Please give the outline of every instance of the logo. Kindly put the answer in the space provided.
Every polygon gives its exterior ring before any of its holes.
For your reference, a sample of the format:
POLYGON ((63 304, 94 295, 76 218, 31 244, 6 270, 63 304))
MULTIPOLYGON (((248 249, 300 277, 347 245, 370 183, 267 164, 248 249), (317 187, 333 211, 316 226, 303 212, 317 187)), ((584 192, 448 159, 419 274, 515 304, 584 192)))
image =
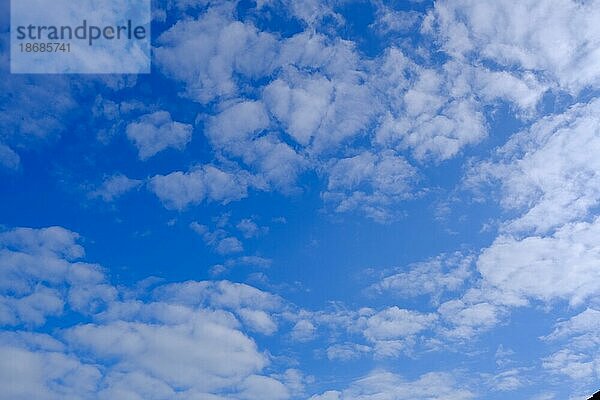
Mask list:
POLYGON ((109 73, 130 74, 149 73, 151 65, 151 9, 150 0, 11 0, 11 73, 109 73))

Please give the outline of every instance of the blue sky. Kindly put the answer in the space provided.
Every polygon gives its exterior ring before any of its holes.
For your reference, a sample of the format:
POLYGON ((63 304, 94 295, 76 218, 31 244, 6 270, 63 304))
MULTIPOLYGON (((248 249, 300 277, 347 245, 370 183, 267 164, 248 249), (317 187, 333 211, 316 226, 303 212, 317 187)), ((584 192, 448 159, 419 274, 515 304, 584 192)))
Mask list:
POLYGON ((566 0, 524 1, 441 0, 437 1, 289 0, 234 1, 172 0, 153 2, 151 75, 10 75, 8 12, 2 12, 0 104, 0 375, 1 399, 181 399, 348 400, 585 399, 597 389, 600 376, 600 157, 600 53, 599 2, 566 0))

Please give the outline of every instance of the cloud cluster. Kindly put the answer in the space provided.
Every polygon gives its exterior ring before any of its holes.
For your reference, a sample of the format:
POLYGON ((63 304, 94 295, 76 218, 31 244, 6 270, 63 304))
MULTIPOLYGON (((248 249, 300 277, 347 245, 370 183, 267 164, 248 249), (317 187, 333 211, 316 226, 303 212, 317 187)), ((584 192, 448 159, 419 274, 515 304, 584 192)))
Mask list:
POLYGON ((278 379, 262 372, 272 362, 245 330, 271 335, 279 328, 270 314, 282 307, 282 299, 246 285, 227 282, 187 282, 158 285, 146 293, 144 300, 128 289, 114 287, 108 280, 99 266, 78 261, 85 254, 78 242, 78 235, 61 227, 39 229, 18 228, 0 233, 0 264, 2 275, 1 325, 17 327, 12 331, 6 331, 0 335, 1 371, 5 395, 14 398, 80 398, 222 399, 288 399, 297 388, 287 388, 284 382, 292 382, 292 378, 278 379), (79 313, 84 321, 65 326, 53 336, 37 332, 33 327, 43 325, 48 316, 61 316, 67 312, 79 313))
POLYGON ((600 128, 600 120, 598 116, 600 105, 598 99, 586 104, 576 104, 561 114, 550 116, 542 119, 523 131, 516 134, 503 146, 497 150, 497 160, 486 161, 477 165, 467 179, 469 185, 475 186, 492 182, 498 182, 502 188, 500 202, 506 209, 520 213, 519 217, 509 221, 504 228, 509 232, 517 233, 532 231, 539 234, 547 234, 565 223, 585 219, 589 212, 600 203, 600 165, 595 154, 600 143, 597 133, 600 128))
MULTIPOLYGON (((253 175, 262 189, 293 192, 302 173, 312 170, 323 176, 328 183, 323 199, 337 212, 359 212, 379 222, 387 222, 399 213, 392 210, 416 192, 413 182, 418 169, 407 159, 409 155, 421 162, 441 162, 457 156, 463 149, 484 139, 488 129, 484 113, 484 104, 497 101, 510 102, 525 115, 533 112, 546 88, 533 74, 491 70, 456 57, 440 63, 427 61, 410 50, 391 47, 372 60, 364 58, 352 42, 307 29, 288 37, 280 37, 270 32, 260 32, 251 21, 237 22, 233 8, 216 4, 195 17, 180 21, 161 35, 156 51, 158 64, 165 75, 183 84, 183 96, 204 104, 214 104, 214 115, 200 115, 199 120, 204 122, 204 132, 216 154, 239 163, 239 168, 253 175), (353 161, 370 163, 372 173, 361 180, 334 183, 340 167, 353 161), (361 142, 350 155, 345 147, 361 142), (385 183, 381 178, 387 173, 393 175, 385 183)), ((331 7, 316 8, 303 3, 307 8, 333 16, 331 7)), ((296 10, 297 2, 290 2, 290 10, 296 10)), ((272 7, 268 2, 257 7, 272 7)))
POLYGON ((552 81, 561 88, 573 92, 577 92, 586 87, 596 85, 600 76, 596 67, 599 57, 600 31, 595 23, 600 13, 597 1, 553 0, 541 3, 533 0, 520 2, 517 6, 509 0, 496 1, 460 0, 442 0, 436 2, 434 8, 426 17, 425 28, 436 34, 444 51, 458 59, 474 60, 480 62, 493 62, 505 70, 518 69, 534 72, 544 78, 552 81))
POLYGON ((559 344, 559 350, 550 355, 543 360, 543 367, 555 374, 564 375, 583 384, 595 382, 600 375, 600 353, 597 348, 600 343, 600 311, 592 307, 587 309, 565 321, 557 323, 553 332, 543 338, 548 344, 553 345, 559 344))

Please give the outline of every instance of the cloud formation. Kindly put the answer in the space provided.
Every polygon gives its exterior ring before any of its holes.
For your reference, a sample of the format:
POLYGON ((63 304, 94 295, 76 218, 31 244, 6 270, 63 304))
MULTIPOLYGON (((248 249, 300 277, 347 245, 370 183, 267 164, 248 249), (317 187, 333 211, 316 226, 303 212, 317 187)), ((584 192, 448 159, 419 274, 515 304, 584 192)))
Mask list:
POLYGON ((0 323, 5 326, 18 326, 25 329, 2 333, 0 351, 6 361, 0 365, 7 393, 13 398, 32 396, 44 398, 109 398, 120 397, 165 399, 170 398, 226 398, 246 399, 255 396, 271 399, 288 399, 290 390, 276 378, 261 374, 271 360, 243 330, 245 325, 252 331, 270 335, 278 329, 270 314, 283 304, 278 297, 248 286, 226 282, 189 282, 159 285, 150 292, 150 299, 145 301, 133 298, 110 283, 99 266, 78 261, 85 254, 78 242, 78 235, 61 227, 39 229, 20 228, 3 232, 0 236, 0 263, 3 276, 2 316, 0 323), (90 321, 66 326, 54 337, 26 329, 43 324, 48 316, 59 316, 68 311, 79 312, 90 321))

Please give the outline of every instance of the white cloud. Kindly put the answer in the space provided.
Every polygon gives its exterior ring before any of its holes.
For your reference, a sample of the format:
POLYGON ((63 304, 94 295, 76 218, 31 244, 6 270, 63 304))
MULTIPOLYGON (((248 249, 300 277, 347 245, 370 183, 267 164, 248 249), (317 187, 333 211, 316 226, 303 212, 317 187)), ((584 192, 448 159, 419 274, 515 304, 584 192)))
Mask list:
POLYGON ((359 70, 360 58, 355 49, 355 43, 335 37, 333 38, 317 33, 310 28, 287 39, 282 43, 281 48, 279 62, 282 66, 294 66, 287 72, 298 78, 303 75, 296 75, 298 70, 317 70, 323 73, 324 76, 346 78, 344 75, 362 75, 357 71, 359 70))
POLYGON ((444 373, 430 373, 420 376, 417 380, 407 381, 400 376, 386 371, 374 371, 365 377, 355 381, 346 389, 342 391, 328 391, 321 395, 315 395, 309 400, 410 400, 414 399, 447 400, 467 400, 476 397, 471 391, 465 388, 461 388, 450 374, 444 373))
POLYGON ((585 218, 590 210, 600 203, 600 161, 595 155, 600 149, 600 139, 597 134, 600 129, 600 101, 595 100, 588 104, 578 104, 560 115, 544 118, 527 129, 513 136, 498 152, 499 161, 493 162, 484 162, 477 165, 467 180, 467 184, 476 187, 491 180, 498 180, 501 185, 501 203, 504 207, 522 213, 519 217, 506 223, 504 227, 508 232, 525 232, 532 230, 536 233, 545 234, 567 222, 585 218))
POLYGON ((243 234, 245 238, 250 238, 257 237, 263 233, 268 232, 268 227, 259 227, 252 219, 246 218, 248 219, 242 219, 236 226, 239 231, 243 234))
POLYGON ((83 248, 76 243, 78 235, 58 226, 39 230, 23 228, 16 229, 0 233, 0 298, 0 325, 42 325, 48 316, 61 316, 66 305, 77 311, 86 312, 86 308, 82 304, 82 300, 101 308, 106 302, 114 299, 115 291, 105 286, 103 273, 98 266, 74 261, 83 256, 83 248))
POLYGON ((292 330, 291 335, 293 340, 301 342, 306 342, 314 339, 316 332, 316 328, 311 321, 306 319, 302 319, 295 324, 292 330))
MULTIPOLYGON (((310 29, 285 38, 258 31, 251 23, 235 21, 234 6, 214 3, 194 19, 181 20, 161 36, 156 52, 158 63, 167 76, 183 83, 184 95, 202 103, 219 100, 213 116, 199 115, 199 121, 205 121, 205 133, 218 156, 233 159, 255 174, 255 184, 265 190, 298 191, 297 180, 302 173, 309 170, 324 171, 341 157, 353 154, 344 147, 357 139, 371 144, 373 157, 386 158, 392 153, 398 160, 407 150, 420 162, 440 162, 457 156, 468 146, 478 143, 486 137, 488 128, 484 115, 485 105, 506 101, 514 105, 521 117, 531 118, 549 84, 535 73, 511 69, 495 70, 454 55, 442 63, 433 61, 435 56, 420 48, 412 58, 393 46, 372 61, 360 55, 352 42, 320 34, 310 29), (248 79, 263 78, 265 83, 251 88, 242 82, 248 79)), ((385 194, 392 184, 382 190, 376 188, 347 192, 326 190, 324 197, 338 212, 357 209, 379 222, 390 221, 401 197, 410 197, 411 187, 385 194)), ((316 7, 312 2, 285 2, 292 16, 299 10, 311 10, 319 15, 309 26, 325 14, 342 19, 330 10, 330 6, 316 7)), ((397 29, 394 23, 400 14, 379 4, 377 17, 386 29, 397 29)), ((399 175, 398 162, 391 173, 395 179, 392 185, 399 189, 404 181, 399 175)), ((265 1, 256 5, 258 10, 268 10, 279 1, 265 1)), ((432 11, 425 25, 429 27, 436 14, 432 11)), ((409 13, 412 23, 418 19, 418 15, 409 13)))
POLYGON ((374 352, 376 357, 397 357, 400 353, 408 352, 413 348, 415 341, 416 335, 432 327, 438 317, 434 314, 424 314, 414 311, 403 309, 394 306, 380 311, 365 319, 359 319, 359 323, 364 323, 364 330, 363 335, 368 341, 374 345, 374 352))
MULTIPOLYGON (((215 117, 211 117, 207 123, 206 134, 216 148, 220 148, 225 147, 242 146, 254 136, 261 131, 267 128, 269 124, 269 119, 264 106, 261 102, 253 101, 245 101, 232 105, 224 110, 215 117)), ((236 148, 235 153, 241 150, 236 148)))
POLYGON ((204 200, 206 193, 204 174, 204 169, 200 168, 186 173, 178 171, 165 176, 161 175, 154 176, 150 181, 150 188, 156 194, 166 207, 176 209, 183 209, 190 204, 197 204, 204 200))
POLYGON ((227 237, 220 240, 216 247, 216 251, 221 254, 225 254, 238 253, 243 251, 243 246, 241 242, 237 238, 233 237, 227 237))
POLYGON ((385 95, 384 100, 388 105, 376 132, 376 143, 385 146, 395 146, 401 149, 410 149, 418 160, 445 160, 456 156, 463 147, 477 143, 487 135, 487 129, 481 106, 475 98, 473 78, 469 76, 463 65, 452 61, 445 64, 440 68, 426 68, 417 64, 408 58, 398 49, 390 48, 380 62, 379 74, 375 83, 385 95))
POLYGON ((366 129, 377 111, 377 103, 373 101, 369 86, 364 84, 359 72, 349 73, 342 79, 328 78, 319 74, 304 74, 290 69, 288 74, 273 82, 265 88, 264 100, 270 111, 278 121, 282 123, 287 133, 299 144, 317 153, 325 151, 357 136, 366 129))
POLYGON ((384 308, 378 311, 370 308, 363 308, 356 310, 346 310, 342 304, 334 305, 333 309, 310 312, 305 310, 283 313, 283 317, 295 323, 291 333, 292 339, 298 341, 305 342, 316 339, 318 334, 322 334, 330 338, 335 338, 335 342, 327 347, 326 352, 327 357, 331 359, 348 360, 359 358, 367 354, 372 355, 376 358, 383 358, 396 357, 403 353, 408 354, 425 338, 426 332, 434 329, 438 320, 438 315, 434 313, 422 313, 418 311, 403 309, 396 306, 384 308))
MULTIPOLYGON (((227 282, 189 282, 161 285, 145 293, 144 302, 136 298, 135 292, 111 286, 99 267, 72 260, 83 256, 83 249, 77 243, 78 235, 63 228, 54 227, 42 229, 15 229, 0 234, 0 263, 2 274, 2 303, 8 311, 23 309, 21 293, 30 293, 32 281, 37 289, 54 292, 59 300, 89 321, 65 326, 53 336, 21 331, 0 334, 0 369, 5 393, 12 398, 87 399, 131 398, 166 399, 246 399, 253 398, 288 399, 300 383, 287 373, 277 377, 263 375, 263 371, 270 363, 270 359, 243 330, 248 329, 270 335, 278 328, 271 311, 281 308, 282 302, 278 297, 246 285, 227 282), (101 299, 105 304, 99 308, 95 288, 105 288, 110 295, 101 299)), ((19 318, 28 323, 44 323, 22 312, 19 318)), ((47 306, 53 302, 42 298, 40 304, 47 306)))
MULTIPOLYGON (((104 387, 96 396, 103 400, 108 400, 116 398, 146 399, 157 400, 180 398, 177 395, 175 390, 160 380, 141 372, 124 373, 120 372, 112 372, 103 379, 104 387)), ((187 391, 182 393, 185 396, 191 396, 191 393, 187 391)), ((205 395, 211 400, 210 395, 205 395)))
POLYGON ((84 249, 75 241, 80 237, 76 233, 69 231, 61 227, 51 227, 43 229, 19 228, 0 233, 0 242, 4 248, 16 251, 20 251, 34 255, 56 255, 70 259, 81 258, 84 254, 84 249))
POLYGON ((132 179, 122 174, 116 174, 105 179, 101 186, 94 191, 90 193, 90 196, 95 197, 101 197, 105 201, 110 202, 131 190, 139 187, 143 184, 141 180, 132 179))
POLYGON ((596 267, 600 261, 600 249, 598 245, 600 237, 600 219, 595 219, 591 222, 570 223, 563 226, 550 236, 532 236, 521 239, 504 235, 498 237, 491 246, 484 250, 477 261, 477 266, 485 281, 503 291, 521 297, 549 302, 553 300, 565 300, 574 305, 580 304, 591 297, 600 294, 600 270, 596 267))
POLYGON ((243 321, 253 330, 257 332, 262 333, 266 335, 271 335, 277 331, 277 325, 269 315, 265 312, 261 310, 255 310, 242 308, 238 312, 243 321))
POLYGON ((494 391, 509 392, 514 391, 526 385, 526 380, 524 377, 524 369, 514 368, 509 370, 503 371, 495 375, 489 377, 488 380, 489 384, 494 391))
POLYGON ((166 75, 184 83, 184 96, 203 103, 208 103, 218 98, 235 97, 239 90, 235 73, 239 73, 247 77, 255 77, 262 76, 272 70, 277 55, 276 40, 270 33, 259 32, 251 24, 235 21, 232 17, 234 10, 234 4, 227 4, 211 8, 197 19, 189 19, 181 20, 157 39, 157 46, 154 50, 157 65, 166 75))
POLYGON ((237 238, 230 236, 226 230, 219 228, 211 232, 207 226, 198 224, 197 222, 191 222, 190 228, 202 236, 205 243, 213 248, 217 252, 220 254, 229 254, 243 252, 243 245, 237 238))
POLYGON ((580 335, 584 336, 588 334, 597 334, 600 341, 600 311, 590 308, 565 321, 557 323, 554 331, 549 335, 544 338, 547 340, 554 340, 567 338, 573 336, 580 335))
POLYGON ((220 202, 224 204, 245 198, 253 179, 246 171, 227 172, 211 165, 206 165, 194 168, 187 172, 178 171, 165 175, 157 175, 151 178, 149 182, 150 189, 155 193, 167 208, 181 210, 192 204, 198 204, 205 200, 220 202))
POLYGON ((170 113, 166 111, 158 111, 151 114, 147 114, 142 116, 134 122, 128 124, 126 130, 127 137, 133 142, 138 149, 140 159, 145 160, 153 156, 159 152, 168 148, 174 148, 182 151, 190 141, 192 136, 193 125, 180 123, 172 120, 170 113))
MULTIPOLYGON (((344 146, 355 140, 371 142, 371 156, 383 160, 375 163, 392 169, 381 172, 380 178, 392 174, 388 183, 370 179, 374 186, 346 191, 324 191, 324 200, 338 211, 358 210, 379 222, 385 222, 401 212, 391 212, 400 202, 413 195, 408 176, 417 173, 401 166, 402 154, 408 151, 419 161, 439 162, 455 157, 466 147, 480 142, 488 133, 483 111, 486 104, 507 100, 515 105, 521 116, 531 117, 547 87, 536 75, 526 71, 496 71, 455 58, 438 65, 420 59, 434 56, 419 53, 413 60, 397 48, 390 48, 381 56, 369 61, 361 56, 352 42, 319 34, 309 29, 287 38, 278 38, 268 33, 259 33, 252 24, 235 21, 233 7, 220 4, 209 8, 196 19, 181 20, 161 37, 156 51, 158 62, 168 76, 184 83, 185 95, 203 103, 221 99, 213 116, 199 115, 199 121, 205 121, 205 133, 218 156, 234 159, 254 174, 256 186, 265 190, 298 191, 297 180, 307 170, 325 171, 339 159, 344 146), (264 85, 250 89, 239 83, 246 78, 266 78, 264 85)), ((378 16, 388 15, 386 24, 391 26, 392 10, 380 7, 378 16)), ((261 2, 256 8, 268 10, 272 2, 261 2)), ((298 2, 288 4, 292 15, 298 2)), ((316 11, 307 2, 301 2, 310 9, 316 11)))
POLYGON ((304 80, 300 82, 306 86, 292 89, 282 80, 278 79, 265 88, 265 101, 275 116, 286 125, 287 131, 298 143, 305 146, 309 144, 315 132, 320 126, 322 118, 325 116, 333 89, 333 85, 325 77, 304 80))
POLYGON ((86 398, 90 399, 94 397, 97 392, 101 374, 98 368, 92 365, 86 365, 76 358, 56 351, 46 350, 32 350, 19 346, 0 345, 0 382, 3 388, 2 397, 8 399, 20 399, 33 398, 53 400, 66 399, 74 400, 86 398))
POLYGON ((426 19, 425 30, 434 33, 440 41, 444 50, 457 59, 464 59, 478 63, 491 61, 506 69, 520 69, 531 71, 555 82, 565 89, 576 92, 585 87, 597 84, 600 76, 596 67, 600 58, 600 31, 596 23, 600 15, 598 1, 553 0, 541 3, 534 0, 523 1, 516 4, 509 0, 496 1, 492 0, 444 0, 435 2, 435 6, 426 19))
POLYGON ((275 188, 284 192, 291 192, 295 191, 296 180, 306 168, 308 164, 305 158, 290 146, 271 134, 257 139, 247 143, 248 145, 241 156, 246 164, 254 166, 257 169, 258 175, 263 180, 269 183, 275 188))
POLYGON ((309 400, 340 400, 341 398, 341 393, 337 391, 330 390, 323 393, 324 394, 316 395, 312 396, 309 400))
POLYGON ((597 356, 595 361, 589 354, 572 351, 568 349, 564 349, 553 354, 543 360, 543 367, 557 374, 563 374, 574 380, 582 382, 585 381, 591 382, 591 380, 600 376, 600 361, 597 356))
POLYGON ((413 311, 402 309, 395 306, 383 310, 370 317, 366 321, 366 328, 364 332, 365 337, 372 341, 381 341, 390 340, 412 336, 430 327, 437 318, 436 314, 423 314, 413 311))
POLYGON ((305 159, 291 147, 282 141, 274 134, 264 132, 270 123, 264 104, 257 101, 244 101, 229 106, 220 113, 208 120, 206 134, 215 149, 231 156, 239 158, 242 162, 256 170, 259 178, 279 189, 287 189, 293 186, 298 175, 305 167, 305 159))
POLYGON ((589 308, 567 320, 557 323, 553 332, 542 338, 549 347, 560 343, 560 349, 542 360, 542 365, 546 369, 555 374, 565 375, 582 384, 588 384, 590 389, 594 389, 589 384, 595 382, 600 376, 600 354, 598 350, 600 343, 600 311, 589 308))
POLYGON ((222 313, 199 312, 192 314, 192 320, 186 323, 168 325, 168 320, 159 325, 118 321, 100 325, 91 324, 78 326, 70 329, 67 334, 67 340, 74 346, 92 354, 100 361, 113 359, 122 360, 113 369, 124 373, 141 372, 157 378, 173 387, 194 388, 201 391, 208 392, 224 389, 241 382, 247 376, 262 369, 267 363, 266 357, 259 353, 253 341, 238 330, 233 319, 222 313), (226 347, 221 345, 228 342, 226 347))
POLYGON ((304 24, 310 27, 315 27, 326 17, 331 17, 337 19, 341 17, 332 10, 332 6, 329 1, 315 0, 259 0, 257 3, 257 7, 260 11, 267 5, 284 9, 304 24))
POLYGON ((438 309, 438 313, 445 322, 449 323, 449 327, 440 329, 441 335, 461 340, 468 339, 495 326, 500 322, 501 318, 506 312, 504 308, 493 303, 484 300, 470 299, 467 298, 451 300, 441 304, 438 309))
POLYGON ((481 68, 477 68, 473 70, 474 78, 474 84, 476 93, 484 99, 486 103, 492 103, 496 100, 506 100, 517 106, 519 111, 527 116, 535 114, 535 110, 548 86, 539 82, 533 73, 524 73, 519 76, 516 72, 502 71, 492 71, 481 68))
POLYGON ((377 153, 366 151, 355 156, 334 161, 327 170, 328 176, 327 191, 322 194, 323 199, 334 204, 336 212, 344 212, 359 210, 374 220, 383 222, 388 220, 394 216, 389 209, 400 201, 412 197, 412 185, 416 178, 416 170, 402 157, 391 151, 384 151, 377 153))
POLYGON ((378 292, 407 297, 412 297, 424 295, 431 295, 436 303, 445 291, 456 291, 461 288, 472 273, 471 269, 471 265, 473 261, 472 257, 464 256, 458 252, 449 256, 442 255, 427 261, 409 266, 409 270, 396 273, 385 277, 368 289, 378 292))
POLYGON ((399 11, 387 6, 382 2, 376 2, 377 8, 377 14, 374 22, 369 26, 381 35, 393 33, 399 33, 406 34, 417 25, 422 18, 422 14, 415 11, 399 11))
MULTIPOLYGON (((476 304, 482 304, 474 325, 467 322, 453 321, 457 326, 453 333, 470 335, 482 328, 486 329, 500 321, 499 317, 508 312, 508 307, 523 306, 539 300, 549 306, 558 302, 568 302, 572 308, 590 301, 600 294, 599 278, 597 268, 600 255, 597 244, 600 233, 600 222, 593 212, 600 202, 600 167, 594 154, 599 144, 597 134, 599 125, 597 115, 599 101, 593 101, 588 104, 577 104, 562 114, 543 118, 527 129, 516 134, 503 146, 498 149, 492 160, 478 163, 468 174, 465 184, 477 192, 491 183, 499 183, 500 204, 513 216, 500 224, 500 232, 491 245, 483 249, 476 262, 482 280, 478 288, 446 307, 451 320, 476 304)), ((567 348, 548 359, 549 368, 573 364, 573 377, 588 367, 589 359, 580 359, 577 349, 567 348)), ((559 325, 552 337, 559 337, 567 325, 559 325)))
MULTIPOLYGON (((45 76, 41 75, 26 75, 12 74, 9 79, 5 79, 0 82, 0 91, 3 95, 2 102, 3 111, 0 115, 0 124, 3 128, 0 134, 0 161, 13 168, 17 159, 14 153, 9 152, 7 146, 14 148, 24 147, 31 148, 53 139, 62 134, 69 125, 69 114, 73 112, 78 105, 74 81, 66 75, 45 76)), ((3 51, 0 55, 2 66, 2 73, 9 75, 7 68, 10 64, 9 56, 10 52, 3 51)), ((0 44, 4 48, 9 48, 9 35, 1 35, 0 44)), ((80 90, 86 88, 86 83, 79 82, 80 90)))
POLYGON ((223 264, 218 264, 214 265, 211 269, 211 273, 214 275, 218 275, 226 272, 235 267, 249 267, 268 268, 273 264, 271 259, 259 256, 238 256, 240 257, 226 259, 223 264))
POLYGON ((290 397, 288 389, 280 382, 272 378, 263 376, 251 375, 241 385, 238 397, 243 400, 265 399, 266 400, 282 400, 287 399, 290 397))
POLYGON ((345 343, 343 344, 335 344, 327 348, 326 353, 329 360, 335 360, 346 361, 356 359, 358 359, 361 355, 369 353, 372 349, 368 346, 362 345, 354 343, 345 343))
POLYGON ((235 310, 243 308, 250 309, 255 309, 267 311, 272 311, 281 307, 283 301, 277 296, 260 290, 248 285, 233 283, 225 281, 216 282, 208 281, 203 282, 189 281, 188 282, 168 284, 161 286, 154 291, 154 296, 162 302, 173 302, 191 306, 210 305, 214 307, 235 310))

